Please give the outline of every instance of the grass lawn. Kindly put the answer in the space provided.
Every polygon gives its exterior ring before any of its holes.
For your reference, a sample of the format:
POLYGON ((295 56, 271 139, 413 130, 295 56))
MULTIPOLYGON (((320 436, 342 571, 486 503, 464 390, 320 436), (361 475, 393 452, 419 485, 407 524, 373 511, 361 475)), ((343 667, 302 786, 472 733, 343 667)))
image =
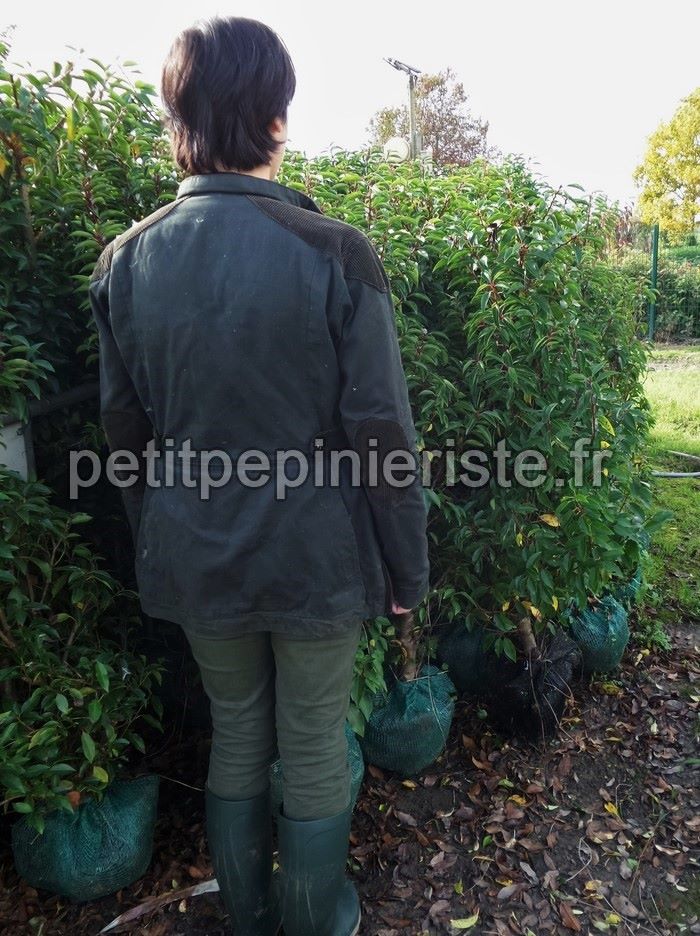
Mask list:
MULTIPOLYGON (((671 510, 675 516, 655 536, 646 572, 649 585, 643 606, 640 610, 640 625, 651 635, 657 631, 659 622, 666 627, 681 620, 688 623, 700 624, 700 479, 661 479, 656 479, 655 502, 657 509, 671 510)), ((700 456, 700 344, 682 347, 658 347, 652 355, 645 387, 656 419, 647 450, 653 467, 660 470, 687 471, 700 470, 700 464, 668 454, 670 449, 700 456)))

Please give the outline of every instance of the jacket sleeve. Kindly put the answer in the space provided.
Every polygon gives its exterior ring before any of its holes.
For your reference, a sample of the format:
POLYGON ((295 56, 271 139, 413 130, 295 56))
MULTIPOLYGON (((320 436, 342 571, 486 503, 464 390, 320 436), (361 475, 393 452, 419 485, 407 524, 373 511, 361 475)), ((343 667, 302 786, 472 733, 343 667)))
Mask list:
POLYGON ((97 328, 99 344, 100 411, 101 419, 110 452, 121 450, 133 453, 138 461, 138 474, 136 483, 131 486, 120 488, 123 501, 135 545, 139 525, 146 475, 146 462, 143 454, 154 433, 151 423, 142 405, 112 330, 109 305, 109 288, 112 245, 110 245, 99 259, 91 278, 89 288, 90 305, 97 328))
POLYGON ((363 234, 354 239, 350 269, 345 271, 344 282, 347 291, 337 347, 341 377, 340 416, 350 444, 359 454, 363 481, 371 506, 382 554, 390 575, 394 601, 405 608, 413 608, 421 602, 428 590, 429 567, 426 526, 427 513, 416 446, 416 436, 399 346, 389 281, 374 247, 363 234), (397 452, 395 477, 409 482, 405 487, 389 484, 382 469, 385 457, 392 452, 397 452), (374 462, 378 470, 372 468, 371 452, 376 452, 374 462), (399 470, 411 463, 411 471, 399 470))

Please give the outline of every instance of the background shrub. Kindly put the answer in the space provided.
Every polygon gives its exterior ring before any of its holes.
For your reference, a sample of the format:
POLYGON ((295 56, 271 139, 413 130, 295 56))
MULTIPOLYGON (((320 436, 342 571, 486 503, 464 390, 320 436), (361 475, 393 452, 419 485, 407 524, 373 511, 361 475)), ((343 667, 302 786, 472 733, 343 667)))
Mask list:
MULTIPOLYGON (((660 341, 683 341, 700 337, 700 266, 682 258, 680 251, 690 251, 697 248, 677 248, 662 251, 659 255, 655 338, 660 341)), ((634 250, 622 254, 618 267, 631 278, 636 297, 636 314, 639 334, 646 334, 649 299, 650 294, 647 288, 651 261, 648 253, 634 250)))
POLYGON ((685 246, 673 247, 669 247, 664 252, 672 259, 683 262, 684 261, 692 263, 695 266, 700 266, 700 245, 694 243, 685 246))
POLYGON ((15 322, 29 341, 40 341, 55 370, 45 383, 51 391, 65 389, 84 379, 88 313, 86 283, 97 256, 110 240, 157 204, 173 196, 174 172, 166 158, 168 152, 153 102, 153 88, 132 76, 123 76, 94 60, 91 69, 75 70, 71 63, 56 63, 50 72, 14 73, 7 64, 8 45, 0 43, 0 317, 15 322))

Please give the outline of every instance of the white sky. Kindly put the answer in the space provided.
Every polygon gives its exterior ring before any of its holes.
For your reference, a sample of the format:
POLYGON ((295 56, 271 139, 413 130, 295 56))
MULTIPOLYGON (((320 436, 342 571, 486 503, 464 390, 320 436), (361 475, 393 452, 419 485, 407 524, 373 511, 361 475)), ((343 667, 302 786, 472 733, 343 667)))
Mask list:
POLYGON ((341 6, 317 0, 199 3, 172 0, 166 5, 140 0, 119 0, 115 3, 35 1, 4 6, 0 26, 16 24, 11 61, 28 62, 35 70, 71 56, 70 45, 104 61, 138 60, 144 79, 158 86, 161 64, 174 35, 194 19, 218 13, 258 18, 277 30, 289 48, 297 73, 297 92, 289 113, 290 145, 314 155, 332 144, 353 148, 365 142, 368 119, 381 107, 405 101, 406 78, 381 60, 392 56, 430 73, 451 65, 466 88, 473 113, 490 121, 489 140, 503 151, 524 154, 555 184, 577 183, 625 202, 635 198, 632 171, 643 155, 647 136, 700 82, 700 2, 694 0, 485 0, 388 2, 361 0, 341 6))

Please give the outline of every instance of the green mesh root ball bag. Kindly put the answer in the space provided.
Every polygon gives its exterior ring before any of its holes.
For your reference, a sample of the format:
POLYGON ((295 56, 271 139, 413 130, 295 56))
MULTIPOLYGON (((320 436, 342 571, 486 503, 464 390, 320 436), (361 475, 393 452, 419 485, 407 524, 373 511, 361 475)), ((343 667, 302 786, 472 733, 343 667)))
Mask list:
POLYGON ((615 669, 619 664, 629 639, 628 614, 624 607, 610 594, 601 599, 594 608, 589 608, 569 616, 569 627, 571 635, 581 648, 583 671, 589 674, 593 672, 607 673, 615 669))
POLYGON ((499 658, 484 646, 484 632, 482 628, 468 630, 464 623, 460 622, 443 632, 439 639, 437 647, 437 659, 440 664, 447 667, 449 677, 459 691, 467 695, 482 697, 488 694, 501 684, 504 678, 516 676, 516 668, 507 658, 499 658))
POLYGON ((59 810, 46 815, 44 832, 40 834, 22 819, 12 826, 12 846, 16 870, 31 886, 44 889, 77 902, 93 900, 115 892, 144 876, 151 860, 158 799, 158 775, 149 775, 130 781, 114 781, 107 789, 101 802, 94 799, 87 800, 72 814, 59 810))
POLYGON ((611 590, 611 594, 618 602, 628 608, 635 603, 637 599, 643 583, 643 575, 641 567, 638 567, 633 577, 628 583, 619 585, 611 590))
MULTIPOLYGON (((356 736, 349 723, 345 723, 345 735, 347 740, 348 754, 348 763, 350 768, 351 782, 351 801, 353 808, 357 799, 365 771, 365 766, 361 750, 356 736)), ((283 800, 283 776, 281 760, 277 759, 272 765, 270 769, 271 799, 273 815, 278 814, 282 808, 283 800)))
POLYGON ((381 768, 395 771, 405 776, 414 775, 431 765, 444 749, 453 719, 455 687, 446 673, 433 666, 423 666, 417 679, 407 682, 397 681, 388 692, 375 695, 373 710, 360 743, 365 761, 381 768))

